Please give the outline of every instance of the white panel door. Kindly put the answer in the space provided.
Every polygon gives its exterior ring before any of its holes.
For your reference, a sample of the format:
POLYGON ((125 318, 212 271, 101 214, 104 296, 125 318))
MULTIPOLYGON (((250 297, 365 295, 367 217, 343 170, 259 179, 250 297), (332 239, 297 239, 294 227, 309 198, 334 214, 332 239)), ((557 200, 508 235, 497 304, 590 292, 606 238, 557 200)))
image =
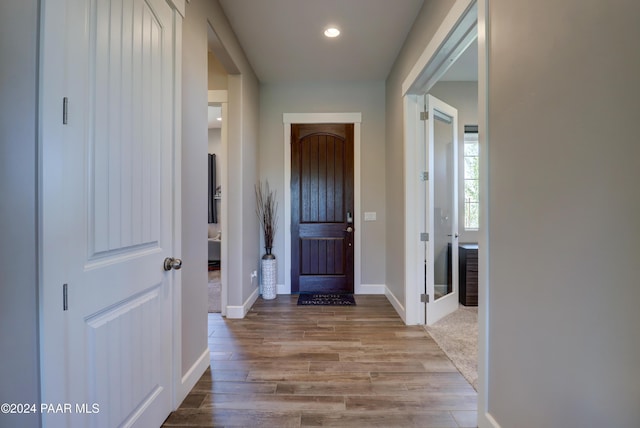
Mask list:
POLYGON ((430 236, 425 246, 425 256, 426 264, 425 285, 428 298, 426 305, 426 324, 431 325, 458 308, 458 168, 457 110, 439 99, 427 94, 424 101, 428 112, 425 124, 426 148, 426 169, 429 173, 425 188, 425 228, 430 236))
POLYGON ((41 347, 42 403, 54 405, 43 409, 44 427, 159 427, 171 410, 172 380, 172 289, 180 278, 177 270, 164 271, 163 260, 174 255, 173 208, 180 189, 173 183, 180 166, 174 161, 174 12, 165 0, 53 0, 43 2, 41 174, 41 347), (67 115, 63 118, 64 98, 67 115))

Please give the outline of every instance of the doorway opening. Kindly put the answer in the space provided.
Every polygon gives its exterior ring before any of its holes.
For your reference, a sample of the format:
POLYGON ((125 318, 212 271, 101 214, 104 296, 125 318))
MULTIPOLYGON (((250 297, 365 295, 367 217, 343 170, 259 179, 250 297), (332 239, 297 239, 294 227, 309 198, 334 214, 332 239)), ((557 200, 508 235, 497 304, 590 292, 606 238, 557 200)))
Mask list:
MULTIPOLYGON (((432 163, 428 169, 436 182, 434 200, 428 215, 433 217, 433 251, 430 256, 433 260, 433 301, 425 305, 424 321, 430 334, 473 387, 477 390, 478 315, 477 311, 478 281, 478 246, 480 229, 477 219, 479 177, 477 173, 479 157, 484 155, 478 151, 478 145, 465 144, 465 136, 471 141, 471 130, 475 130, 475 139, 477 143, 478 105, 478 50, 476 38, 454 58, 446 72, 427 90, 430 98, 435 97, 455 109, 457 120, 454 131, 457 135, 455 151, 443 146, 438 153, 438 131, 432 137, 436 139, 432 163), (448 302, 444 301, 453 290, 453 298, 448 302), (455 188, 446 188, 447 184, 455 183, 455 188), (454 171, 455 177, 443 175, 454 171), (448 284, 445 288, 438 289, 439 284, 448 284), (445 190, 439 193, 438 188, 445 190)), ((443 126, 441 120, 436 122, 443 126)))
MULTIPOLYGON (((428 273, 434 274, 435 253, 428 251, 429 238, 433 238, 434 232, 425 226, 435 226, 434 219, 428 219, 430 224, 426 223, 426 213, 415 215, 424 211, 427 204, 424 181, 418 178, 434 178, 434 171, 428 171, 425 143, 428 137, 425 122, 421 120, 426 103, 425 95, 429 93, 455 108, 464 101, 459 109, 467 111, 470 104, 476 115, 461 114, 455 131, 459 136, 465 133, 460 128, 466 124, 478 122, 478 50, 476 41, 478 37, 477 4, 471 0, 457 3, 424 53, 403 84, 405 120, 405 183, 406 189, 405 210, 407 214, 405 231, 406 277, 405 309, 407 324, 423 324, 427 318, 426 311, 437 303, 435 288, 431 287, 426 294, 422 285, 428 273), (471 101, 465 98, 465 94, 471 94, 471 101), (458 69, 467 69, 463 74, 458 69), (432 271, 425 272, 425 266, 432 271)), ((455 158, 458 171, 463 171, 461 156, 455 158)), ((456 245, 474 237, 460 236, 456 245)), ((443 312, 437 317, 428 317, 433 321, 447 314, 443 312)), ((463 202, 458 196, 456 207, 460 208, 463 202)), ((445 234, 454 236, 459 231, 451 230, 445 234)), ((460 195, 464 195, 457 185, 455 191, 460 195)), ((458 184, 465 182, 457 175, 458 184)), ((450 305, 448 311, 455 310, 455 305, 450 305)), ((458 209, 460 217, 465 210, 458 209)), ((456 221, 463 224, 457 216, 456 221)), ((448 274, 440 272, 442 277, 448 274)))
MULTIPOLYGON (((486 358, 486 302, 481 294, 486 272, 477 272, 487 266, 488 255, 483 252, 483 245, 487 242, 486 207, 481 206, 487 198, 480 193, 486 191, 486 141, 484 141, 486 128, 486 51, 485 12, 486 2, 473 0, 457 0, 403 84, 405 129, 405 194, 418 196, 420 187, 415 177, 421 172, 421 165, 414 160, 419 153, 419 144, 424 138, 424 126, 420 122, 420 114, 423 108, 423 96, 430 93, 460 110, 458 132, 462 137, 465 125, 475 128, 476 138, 479 155, 476 159, 479 178, 476 182, 478 189, 478 198, 468 204, 469 208, 475 206, 480 214, 476 227, 460 227, 459 241, 456 245, 466 259, 466 267, 475 266, 478 306, 474 308, 462 301, 461 309, 472 308, 475 316, 474 323, 477 351, 472 352, 474 362, 477 366, 476 375, 481 381, 474 384, 479 392, 479 418, 486 404, 484 391, 480 385, 487 375, 486 358), (456 68, 460 68, 471 57, 466 69, 476 76, 472 79, 452 78, 449 74, 456 68), (464 113, 465 105, 475 111, 471 117, 464 113), (465 90, 473 97, 462 97, 465 90), (469 247, 461 248, 468 243, 469 247)), ((415 286, 425 274, 425 263, 421 256, 424 252, 424 244, 416 242, 422 231, 419 216, 411 215, 420 208, 414 197, 408 196, 405 201, 406 223, 405 233, 406 275, 406 323, 411 324, 423 324, 427 318, 425 311, 429 310, 423 300, 419 289, 415 286)), ((457 158, 459 172, 458 203, 460 224, 464 225, 466 212, 464 187, 465 179, 464 139, 460 138, 459 144, 460 154, 457 158)), ((460 299, 465 294, 461 286, 460 299)), ((457 269, 460 276, 462 266, 457 269)))
POLYGON ((227 165, 226 153, 223 149, 223 131, 226 135, 225 123, 226 119, 226 110, 227 78, 228 74, 213 52, 209 49, 208 56, 208 175, 208 308, 208 313, 222 313, 222 249, 223 235, 222 220, 223 188, 222 183, 223 171, 226 171, 227 165))
POLYGON ((223 149, 222 137, 226 117, 227 72, 213 53, 209 51, 207 60, 208 70, 208 124, 209 128, 208 137, 208 213, 207 254, 208 282, 207 286, 208 296, 208 313, 222 313, 222 241, 223 237, 222 222, 222 203, 223 197, 222 176, 227 167, 226 153, 223 149))
POLYGON ((229 241, 228 236, 228 183, 229 145, 228 141, 229 127, 229 81, 233 75, 237 75, 239 71, 210 23, 207 28, 207 79, 208 121, 208 145, 207 152, 209 159, 208 177, 201 178, 208 181, 209 199, 209 214, 207 235, 208 305, 208 312, 227 316, 228 294, 228 262, 227 258, 229 241))

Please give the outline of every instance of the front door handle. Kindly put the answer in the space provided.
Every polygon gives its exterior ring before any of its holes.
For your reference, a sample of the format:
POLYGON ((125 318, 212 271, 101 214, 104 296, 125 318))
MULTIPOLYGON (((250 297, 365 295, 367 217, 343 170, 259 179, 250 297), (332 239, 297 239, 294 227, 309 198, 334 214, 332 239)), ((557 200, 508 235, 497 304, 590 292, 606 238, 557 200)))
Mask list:
POLYGON ((182 260, 178 258, 168 257, 164 259, 164 264, 163 266, 165 271, 169 271, 173 269, 177 270, 181 269, 182 265, 182 260))
POLYGON ((348 233, 352 233, 354 229, 352 228, 354 227, 349 226, 345 229, 343 230, 348 233))

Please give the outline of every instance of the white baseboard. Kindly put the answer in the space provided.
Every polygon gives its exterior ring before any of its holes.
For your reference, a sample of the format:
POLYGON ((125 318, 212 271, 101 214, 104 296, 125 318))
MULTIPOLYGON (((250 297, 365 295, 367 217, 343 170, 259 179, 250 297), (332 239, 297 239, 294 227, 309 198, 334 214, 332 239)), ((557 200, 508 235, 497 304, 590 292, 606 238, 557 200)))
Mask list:
POLYGON ((355 293, 357 295, 362 294, 381 295, 385 295, 386 286, 383 284, 361 284, 358 286, 356 286, 355 293))
POLYGON ((278 295, 282 294, 286 295, 291 294, 291 291, 289 287, 285 287, 287 286, 284 284, 277 284, 276 287, 276 292, 278 295))
POLYGON ((392 292, 388 287, 385 287, 385 291, 384 293, 387 298, 394 308, 405 324, 406 324, 406 312, 405 308, 392 292))
POLYGON ((478 427, 481 428, 500 428, 500 426, 495 420, 489 413, 486 413, 478 412, 478 427))
POLYGON ((232 319, 240 319, 244 318, 258 298, 259 296, 259 288, 256 288, 254 291, 244 303, 242 306, 227 306, 227 310, 226 317, 232 319))
POLYGON ((180 386, 178 385, 176 393, 176 401, 173 408, 177 409, 195 385, 202 375, 210 365, 210 352, 208 347, 196 361, 182 377, 180 386))

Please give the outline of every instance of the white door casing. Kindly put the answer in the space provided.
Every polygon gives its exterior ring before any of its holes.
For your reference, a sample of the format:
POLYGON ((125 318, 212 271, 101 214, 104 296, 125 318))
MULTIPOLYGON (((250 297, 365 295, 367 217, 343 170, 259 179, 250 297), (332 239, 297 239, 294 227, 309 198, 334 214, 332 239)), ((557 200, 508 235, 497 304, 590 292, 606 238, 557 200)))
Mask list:
POLYGON ((174 288, 179 285, 179 271, 163 270, 163 259, 176 255, 179 236, 174 223, 174 206, 179 199, 179 186, 173 186, 180 171, 174 155, 176 141, 175 88, 175 19, 173 7, 164 0, 62 0, 43 3, 41 79, 41 253, 40 318, 42 403, 66 406, 63 412, 45 411, 42 415, 44 427, 160 426, 172 408, 172 308, 174 288), (67 100, 65 125, 62 112, 63 99, 67 100))

